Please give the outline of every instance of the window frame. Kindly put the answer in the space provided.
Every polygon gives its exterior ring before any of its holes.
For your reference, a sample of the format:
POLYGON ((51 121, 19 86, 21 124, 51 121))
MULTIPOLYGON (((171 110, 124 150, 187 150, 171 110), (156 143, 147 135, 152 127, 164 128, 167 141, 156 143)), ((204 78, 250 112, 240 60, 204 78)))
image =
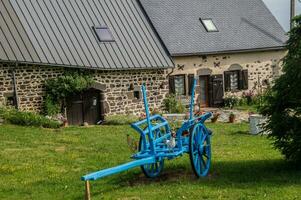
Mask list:
POLYGON ((203 26, 207 32, 219 32, 219 30, 214 22, 212 18, 199 18, 199 19, 201 22, 203 26), (215 28, 215 30, 209 30, 205 23, 204 22, 204 21, 208 20, 206 21, 210 20, 215 28))
POLYGON ((175 75, 171 75, 169 79, 169 84, 170 92, 172 94, 183 96, 186 96, 186 75, 184 74, 179 74, 175 75), (175 79, 178 77, 182 77, 183 79, 183 93, 181 94, 177 94, 176 92, 176 88, 175 79), (173 90, 170 89, 173 87, 173 90), (170 85, 171 84, 173 84, 173 86, 170 85))
POLYGON ((230 71, 230 91, 239 91, 240 89, 240 70, 234 70, 230 71), (234 89, 231 88, 232 84, 231 86, 231 80, 232 76, 231 78, 232 75, 236 75, 236 81, 235 85, 236 83, 236 88, 234 89))
POLYGON ((99 42, 103 43, 108 42, 115 42, 115 39, 111 31, 108 26, 93 26, 92 28, 94 32, 94 33, 96 36, 99 42), (112 39, 110 40, 101 40, 101 39, 98 33, 97 32, 98 29, 106 29, 109 33, 112 39))
POLYGON ((248 70, 246 69, 242 69, 240 70, 232 70, 224 71, 224 88, 225 92, 236 92, 244 90, 247 90, 249 86, 248 81, 248 77, 243 78, 245 77, 244 73, 247 73, 247 77, 248 75, 248 70), (231 82, 230 78, 231 74, 235 74, 233 73, 237 73, 237 89, 232 90, 231 87, 231 82), (226 76, 228 76, 229 74, 229 80, 227 81, 225 80, 227 79, 226 76), (229 82, 230 85, 228 87, 227 83, 229 81, 229 82), (246 81, 245 83, 242 81, 246 81), (245 79, 247 80, 242 80, 245 79))
POLYGON ((186 96, 186 75, 185 74, 181 74, 179 75, 175 75, 174 77, 176 80, 176 77, 182 77, 183 79, 183 94, 177 94, 176 91, 176 85, 174 80, 174 82, 175 86, 174 84, 175 92, 176 95, 186 96))

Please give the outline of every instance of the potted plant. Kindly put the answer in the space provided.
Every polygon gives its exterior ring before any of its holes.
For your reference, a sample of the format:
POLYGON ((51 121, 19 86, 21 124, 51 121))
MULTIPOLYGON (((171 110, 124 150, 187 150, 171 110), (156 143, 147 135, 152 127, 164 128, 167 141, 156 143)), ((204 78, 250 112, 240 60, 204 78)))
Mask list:
POLYGON ((220 115, 220 113, 216 113, 218 112, 214 113, 212 119, 211 117, 211 122, 214 123, 216 123, 220 115))
POLYGON ((235 117, 236 117, 234 113, 232 111, 229 116, 229 121, 230 123, 234 123, 235 121, 235 117))

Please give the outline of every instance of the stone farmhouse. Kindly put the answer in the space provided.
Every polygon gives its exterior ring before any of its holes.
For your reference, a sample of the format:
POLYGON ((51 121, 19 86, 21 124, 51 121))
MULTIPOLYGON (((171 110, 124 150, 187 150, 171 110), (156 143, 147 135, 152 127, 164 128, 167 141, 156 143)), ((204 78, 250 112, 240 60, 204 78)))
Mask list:
POLYGON ((254 90, 255 93, 272 82, 280 74, 281 60, 285 54, 284 45, 287 39, 284 31, 272 14, 261 0, 151 0, 140 0, 154 26, 170 53, 175 64, 175 69, 170 69, 169 87, 171 92, 175 93, 186 99, 190 94, 191 79, 195 76, 199 77, 198 100, 202 107, 213 107, 221 105, 225 94, 230 93, 241 95, 243 91, 254 90))
POLYGON ((70 124, 80 124, 84 122, 94 124, 103 119, 105 115, 130 113, 140 113, 143 109, 139 87, 143 82, 147 85, 150 107, 159 108, 167 93, 175 93, 185 99, 189 97, 192 77, 198 76, 197 101, 202 106, 220 106, 226 92, 238 94, 270 83, 280 74, 281 60, 285 53, 284 45, 287 38, 282 28, 261 0, 162 0, 30 0, 1 0, 0 5, 0 105, 13 105, 22 110, 37 112, 42 110, 45 93, 44 84, 46 80, 60 76, 67 70, 86 70, 92 74, 96 84, 81 94, 75 94, 68 98, 67 117, 70 124))
POLYGON ((44 84, 46 80, 62 75, 65 70, 72 70, 84 69, 90 71, 96 82, 93 87, 82 94, 76 94, 68 99, 67 117, 70 124, 79 124, 86 122, 93 124, 103 119, 105 114, 119 114, 127 112, 138 113, 143 110, 139 85, 146 82, 151 107, 160 107, 163 99, 168 92, 168 85, 164 84, 166 82, 167 68, 174 66, 168 52, 160 40, 137 0, 65 0, 61 1, 53 0, 0 0, 0 102, 5 105, 16 104, 19 109, 29 111, 40 112, 43 106, 44 84))

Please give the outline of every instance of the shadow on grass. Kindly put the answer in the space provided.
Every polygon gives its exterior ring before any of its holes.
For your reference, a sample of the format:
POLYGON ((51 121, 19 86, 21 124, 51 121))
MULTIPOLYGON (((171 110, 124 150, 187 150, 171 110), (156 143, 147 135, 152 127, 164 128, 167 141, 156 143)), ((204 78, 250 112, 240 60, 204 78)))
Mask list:
POLYGON ((264 185, 267 187, 280 187, 286 185, 301 185, 301 170, 296 166, 282 160, 248 160, 246 161, 223 161, 213 162, 212 165, 211 171, 207 177, 197 179, 193 173, 191 167, 186 164, 170 165, 165 168, 160 177, 153 179, 146 178, 140 170, 129 171, 121 175, 117 175, 109 180, 105 181, 107 184, 114 185, 114 188, 109 188, 97 192, 107 193, 111 191, 125 187, 132 187, 144 185, 156 184, 160 185, 165 184, 175 184, 179 183, 179 188, 181 184, 196 184, 200 183, 205 184, 209 187, 221 187, 219 188, 242 187, 248 185, 255 187, 259 185, 264 185))
POLYGON ((250 131, 234 131, 236 132, 231 132, 231 135, 246 135, 253 136, 248 132, 250 131))

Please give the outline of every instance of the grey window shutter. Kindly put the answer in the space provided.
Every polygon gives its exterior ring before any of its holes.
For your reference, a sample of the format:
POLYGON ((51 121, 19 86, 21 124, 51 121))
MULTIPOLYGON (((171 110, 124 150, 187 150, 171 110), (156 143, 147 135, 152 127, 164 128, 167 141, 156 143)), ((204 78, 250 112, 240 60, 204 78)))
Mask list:
POLYGON ((194 80, 194 74, 189 74, 188 77, 188 94, 191 96, 192 93, 191 92, 194 80))
POLYGON ((171 94, 175 94, 175 85, 174 76, 169 76, 169 93, 171 94))
POLYGON ((231 89, 231 80, 230 82, 231 79, 230 78, 231 72, 226 72, 228 71, 224 72, 224 79, 225 91, 230 91, 231 89))
POLYGON ((241 70, 239 74, 239 89, 243 90, 247 90, 248 88, 248 70, 241 70))

